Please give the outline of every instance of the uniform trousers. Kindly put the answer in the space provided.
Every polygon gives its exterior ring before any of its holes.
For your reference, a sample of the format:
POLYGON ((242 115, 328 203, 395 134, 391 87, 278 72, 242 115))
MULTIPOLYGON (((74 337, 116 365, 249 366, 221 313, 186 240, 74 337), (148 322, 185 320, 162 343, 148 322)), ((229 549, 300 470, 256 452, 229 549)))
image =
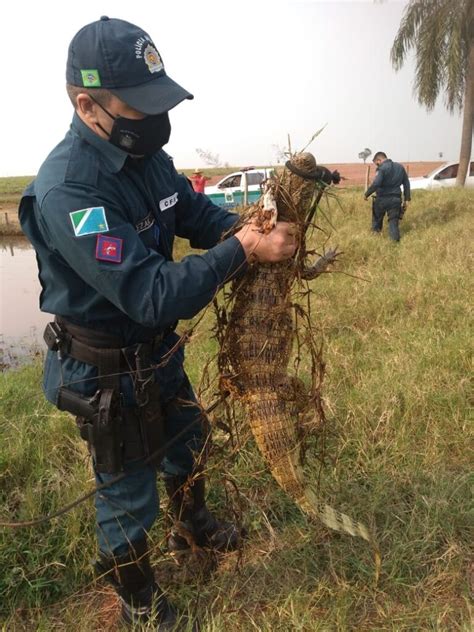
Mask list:
POLYGON ((387 213, 388 221, 388 225, 389 237, 394 241, 400 241, 399 223, 401 214, 401 201, 400 197, 382 197, 378 196, 373 202, 372 211, 372 231, 379 233, 382 231, 384 217, 387 213))
MULTIPOLYGON (((185 374, 178 392, 168 384, 163 386, 161 392, 165 431, 165 445, 183 429, 187 428, 182 436, 166 450, 160 463, 144 464, 144 458, 126 462, 124 468, 128 476, 113 485, 98 492, 95 499, 98 545, 102 554, 109 556, 119 556, 126 553, 131 544, 144 539, 158 516, 159 512, 159 495, 157 489, 157 476, 160 469, 166 474, 184 476, 192 473, 195 461, 195 455, 199 453, 203 440, 203 418, 201 410, 196 403, 195 394, 185 374)), ((117 475, 95 472, 97 484, 105 483, 117 475)))

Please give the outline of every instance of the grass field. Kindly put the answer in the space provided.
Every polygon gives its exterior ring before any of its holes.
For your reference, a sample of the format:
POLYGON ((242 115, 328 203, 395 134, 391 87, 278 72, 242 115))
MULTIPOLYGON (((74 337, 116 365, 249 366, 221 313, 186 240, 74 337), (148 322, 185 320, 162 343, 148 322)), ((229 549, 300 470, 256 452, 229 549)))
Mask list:
MULTIPOLYGON (((323 390, 328 427, 327 462, 320 480, 321 496, 333 506, 371 525, 377 532, 383 556, 381 578, 375 587, 371 555, 364 542, 333 534, 307 520, 272 480, 251 440, 234 452, 224 447, 228 436, 216 429, 214 438, 217 449, 208 470, 213 486, 208 503, 218 512, 241 511, 250 535, 240 554, 227 554, 211 577, 190 574, 164 553, 164 520, 160 520, 151 533, 157 577, 178 605, 200 616, 203 632, 246 631, 471 631, 474 584, 472 478, 472 421, 469 417, 469 379, 472 357, 472 237, 474 226, 474 193, 465 189, 418 193, 401 224, 402 241, 397 245, 369 232, 370 208, 359 192, 344 192, 337 203, 323 208, 334 228, 321 221, 331 235, 326 246, 337 245, 345 253, 336 271, 314 281, 313 324, 324 343, 326 374, 323 390), (239 497, 229 483, 224 494, 223 477, 237 484, 239 497)), ((0 629, 7 631, 40 630, 117 630, 117 603, 111 589, 94 582, 90 561, 95 555, 93 505, 91 500, 49 524, 20 531, 0 529, 0 629)), ((2 375, 0 410, 0 520, 23 520, 52 511, 81 495, 93 484, 90 462, 70 417, 45 404, 40 391, 41 367, 36 364, 2 375)), ((199 382, 205 363, 217 348, 208 335, 214 320, 209 310, 187 346, 187 369, 194 383, 199 382)), ((322 233, 315 242, 321 251, 322 233)))
POLYGON ((26 187, 34 178, 34 176, 20 176, 16 177, 0 177, 0 205, 17 204, 18 201, 23 191, 26 187))

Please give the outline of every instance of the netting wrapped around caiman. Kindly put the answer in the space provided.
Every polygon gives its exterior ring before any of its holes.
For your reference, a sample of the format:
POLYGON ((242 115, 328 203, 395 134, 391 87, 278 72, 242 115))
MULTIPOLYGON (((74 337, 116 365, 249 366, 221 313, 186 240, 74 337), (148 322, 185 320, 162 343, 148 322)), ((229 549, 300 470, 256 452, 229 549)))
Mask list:
POLYGON ((305 237, 324 189, 337 177, 327 169, 318 165, 311 153, 301 153, 292 156, 286 164, 282 174, 266 183, 265 192, 259 202, 248 208, 243 216, 257 221, 263 233, 270 231, 277 220, 293 222, 296 227, 298 249, 294 259, 277 263, 252 264, 241 278, 235 281, 226 309, 227 315, 225 328, 220 337, 219 368, 223 385, 243 407, 245 422, 249 424, 257 445, 277 482, 305 512, 318 518, 329 528, 365 539, 377 550, 374 538, 363 524, 321 502, 314 487, 305 480, 301 459, 301 407, 305 397, 302 382, 289 374, 289 365, 296 339, 295 308, 292 292, 297 284, 305 283, 325 271, 338 254, 331 250, 308 267, 305 237))

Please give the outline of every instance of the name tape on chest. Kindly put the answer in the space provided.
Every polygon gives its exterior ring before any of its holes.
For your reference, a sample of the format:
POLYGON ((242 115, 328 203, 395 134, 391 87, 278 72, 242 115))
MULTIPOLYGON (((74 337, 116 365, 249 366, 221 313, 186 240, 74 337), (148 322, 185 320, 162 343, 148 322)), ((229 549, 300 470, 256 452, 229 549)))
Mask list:
POLYGON ((98 233, 106 232, 109 230, 104 207, 92 207, 75 211, 69 213, 75 236, 78 237, 98 233))
POLYGON ((137 233, 140 233, 145 231, 149 229, 154 223, 154 218, 152 213, 149 213, 146 217, 138 222, 135 226, 137 233))
POLYGON ((164 199, 160 200, 159 205, 160 211, 164 211, 174 206, 178 201, 178 192, 175 192, 174 194, 164 199))

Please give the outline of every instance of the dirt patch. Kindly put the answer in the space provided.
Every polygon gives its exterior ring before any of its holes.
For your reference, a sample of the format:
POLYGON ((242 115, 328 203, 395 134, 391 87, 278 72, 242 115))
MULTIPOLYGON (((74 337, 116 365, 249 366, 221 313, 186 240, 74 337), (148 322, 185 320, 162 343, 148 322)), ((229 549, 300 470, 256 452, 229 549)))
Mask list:
POLYGON ((17 205, 8 204, 0 204, 0 236, 18 236, 23 235, 18 216, 18 209, 17 205))
POLYGON ((18 215, 18 206, 10 204, 0 204, 0 221, 4 223, 14 223, 19 224, 18 215))

